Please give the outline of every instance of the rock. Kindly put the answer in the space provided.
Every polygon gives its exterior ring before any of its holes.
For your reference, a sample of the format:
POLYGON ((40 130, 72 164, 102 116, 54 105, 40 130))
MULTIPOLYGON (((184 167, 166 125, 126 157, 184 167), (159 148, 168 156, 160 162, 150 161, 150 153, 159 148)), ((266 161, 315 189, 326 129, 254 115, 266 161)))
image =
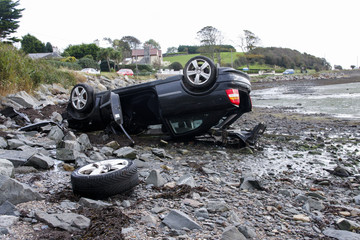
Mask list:
POLYGON ((225 228, 221 238, 221 240, 246 240, 246 237, 234 226, 230 226, 226 228, 225 228))
POLYGON ((76 135, 71 131, 70 131, 64 136, 63 140, 66 141, 66 140, 75 141, 77 140, 76 135))
POLYGON ((73 213, 64 213, 50 214, 40 211, 36 211, 35 214, 36 218, 42 221, 55 228, 60 228, 70 232, 73 232, 86 229, 90 226, 91 220, 85 217, 85 216, 73 213))
POLYGON ((152 170, 149 175, 145 181, 146 184, 151 184, 155 186, 156 187, 160 187, 164 185, 167 181, 162 177, 159 170, 152 170))
POLYGON ((0 215, 4 215, 19 216, 20 214, 14 205, 8 201, 5 201, 4 203, 0 205, 0 215))
POLYGON ((114 150, 114 149, 110 147, 105 146, 100 149, 100 153, 104 154, 106 156, 111 156, 113 154, 114 150))
POLYGON ((92 144, 91 146, 90 140, 88 136, 88 135, 83 133, 83 134, 80 135, 77 140, 81 147, 81 151, 88 150, 92 149, 92 144))
POLYGON ((206 219, 209 218, 209 214, 207 209, 205 208, 199 208, 201 209, 197 209, 194 214, 196 218, 202 218, 206 219))
POLYGON ((336 223, 340 230, 342 230, 351 231, 360 229, 360 225, 354 221, 349 220, 342 218, 340 219, 336 222, 336 223))
POLYGON ((14 179, 12 179, 7 176, 0 175, 0 204, 2 204, 6 201, 8 201, 15 205, 19 203, 20 203, 37 200, 41 200, 42 196, 37 192, 35 192, 32 188, 25 184, 21 183, 18 181, 14 179))
POLYGON ((170 228, 173 229, 182 230, 180 229, 186 228, 191 230, 194 229, 201 229, 201 226, 194 221, 186 214, 178 210, 171 210, 165 217, 162 222, 170 228))
POLYGON ((122 158, 135 159, 137 154, 136 155, 136 150, 130 147, 123 147, 113 152, 113 154, 115 154, 118 158, 122 158))
POLYGON ((354 201, 356 205, 360 205, 360 195, 358 195, 354 197, 354 201))
POLYGON ((307 211, 321 211, 326 208, 325 207, 324 205, 321 201, 311 198, 309 198, 305 204, 304 207, 307 211))
POLYGON ((192 188, 196 187, 196 183, 192 175, 188 174, 186 175, 185 175, 181 177, 180 178, 177 182, 177 185, 187 185, 191 187, 192 188))
POLYGON ((0 228, 6 228, 10 227, 16 223, 18 222, 19 218, 18 216, 2 215, 0 215, 0 228))
POLYGON ((75 170, 74 166, 64 163, 62 166, 65 171, 70 172, 71 172, 75 170))
POLYGON ((146 226, 151 227, 156 227, 157 223, 158 217, 151 214, 145 214, 145 215, 141 217, 141 222, 143 222, 146 226))
POLYGON ((64 120, 63 119, 62 115, 56 112, 53 112, 51 116, 50 117, 51 121, 55 122, 56 123, 60 123, 64 120))
POLYGON ((116 141, 112 141, 108 143, 104 146, 109 147, 115 150, 119 149, 120 147, 119 143, 116 141))
POLYGON ((57 126, 53 126, 48 134, 48 138, 55 141, 57 143, 61 142, 64 136, 64 134, 62 130, 57 126))
POLYGON ((237 227, 240 232, 248 239, 256 239, 257 237, 256 233, 254 229, 248 226, 244 225, 237 227))
POLYGON ((297 214, 299 215, 294 215, 293 218, 294 220, 299 221, 305 222, 309 222, 311 221, 310 218, 302 214, 297 214))
POLYGON ((8 142, 8 145, 9 149, 13 150, 25 145, 26 144, 22 141, 17 139, 10 139, 6 142, 8 142))
POLYGON ((160 158, 164 158, 166 157, 166 153, 164 149, 156 148, 152 148, 151 150, 154 155, 160 157, 160 158))
POLYGON ((259 181, 260 180, 258 180, 251 176, 249 176, 247 177, 241 178, 241 182, 240 187, 241 190, 265 190, 265 189, 259 181))
POLYGON ((80 197, 79 203, 81 206, 89 208, 98 209, 104 208, 110 206, 112 206, 113 205, 100 200, 94 200, 82 197, 81 199, 80 197))
POLYGON ((90 159, 94 161, 102 161, 106 159, 106 156, 103 154, 98 152, 94 152, 90 155, 90 159))
POLYGON ((212 213, 221 212, 225 212, 230 210, 229 206, 228 206, 224 200, 219 200, 217 201, 209 201, 207 205, 207 210, 212 213))
POLYGON ((81 149, 80 144, 76 141, 64 140, 66 141, 61 141, 58 145, 58 147, 56 153, 56 158, 60 160, 69 161, 74 161, 80 154, 81 149))
POLYGON ((326 228, 323 232, 323 233, 325 236, 334 238, 340 240, 359 240, 360 238, 360 234, 354 233, 349 231, 341 230, 337 230, 330 228, 326 228))
POLYGON ((13 163, 6 159, 0 159, 0 175, 4 175, 10 177, 14 177, 14 167, 13 163))
POLYGON ((38 153, 29 158, 29 160, 24 164, 27 166, 32 166, 38 169, 49 169, 53 167, 54 165, 54 159, 53 159, 50 157, 46 156, 41 153, 38 153))
POLYGON ((4 149, 8 147, 7 141, 2 137, 0 137, 0 148, 4 149))
POLYGON ((83 153, 78 153, 75 160, 75 166, 77 167, 81 167, 94 162, 93 160, 92 160, 83 153))
POLYGON ((26 92, 24 91, 17 92, 19 93, 9 95, 6 97, 20 105, 21 107, 26 108, 35 108, 41 104, 33 97, 31 96, 26 92))

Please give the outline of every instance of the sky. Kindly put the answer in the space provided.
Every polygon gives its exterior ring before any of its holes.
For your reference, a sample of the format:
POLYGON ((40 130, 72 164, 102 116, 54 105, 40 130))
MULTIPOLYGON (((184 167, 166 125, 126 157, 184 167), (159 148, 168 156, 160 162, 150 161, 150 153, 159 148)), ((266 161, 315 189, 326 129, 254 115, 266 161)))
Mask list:
POLYGON ((92 43, 97 39, 109 38, 114 39, 120 39, 124 36, 134 36, 142 42, 153 39, 159 43, 163 52, 166 52, 167 48, 182 45, 201 45, 196 33, 204 27, 212 26, 221 32, 224 37, 224 44, 231 44, 239 50, 240 38, 244 30, 249 30, 261 39, 260 47, 279 47, 293 49, 326 59, 332 66, 339 65, 348 70, 351 65, 359 66, 360 58, 360 0, 344 0, 340 1, 328 0, 235 0, 209 1, 183 0, 176 1, 162 0, 138 0, 134 1, 114 0, 91 1, 87 0, 20 0, 19 8, 25 8, 20 19, 20 25, 15 36, 21 37, 29 33, 45 43, 49 42, 62 50, 71 44, 92 43))

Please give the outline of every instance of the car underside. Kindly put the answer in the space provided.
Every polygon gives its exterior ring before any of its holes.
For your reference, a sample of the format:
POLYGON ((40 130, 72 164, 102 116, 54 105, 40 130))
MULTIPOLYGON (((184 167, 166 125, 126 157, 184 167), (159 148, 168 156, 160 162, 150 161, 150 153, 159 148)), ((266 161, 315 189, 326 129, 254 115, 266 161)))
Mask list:
POLYGON ((227 143, 238 142, 247 145, 254 145, 257 135, 265 131, 265 127, 262 123, 249 132, 229 131, 229 126, 245 113, 251 111, 252 107, 250 96, 251 87, 248 75, 232 68, 217 68, 211 60, 202 56, 198 56, 189 60, 184 69, 184 75, 173 76, 163 80, 158 80, 103 92, 95 94, 90 86, 85 84, 78 84, 73 88, 67 108, 67 116, 69 127, 83 131, 109 129, 117 133, 122 130, 132 142, 130 135, 139 133, 147 130, 149 126, 156 125, 160 126, 163 133, 173 138, 213 138, 219 143, 219 136, 223 136, 220 142, 227 143))

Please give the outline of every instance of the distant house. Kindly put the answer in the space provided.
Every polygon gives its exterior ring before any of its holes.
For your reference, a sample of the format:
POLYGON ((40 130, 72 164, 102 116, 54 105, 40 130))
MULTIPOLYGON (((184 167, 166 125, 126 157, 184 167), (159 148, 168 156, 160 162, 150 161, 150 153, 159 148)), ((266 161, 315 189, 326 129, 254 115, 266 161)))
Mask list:
POLYGON ((29 57, 33 59, 47 59, 58 58, 62 58, 62 56, 56 52, 51 52, 47 53, 32 53, 28 54, 29 57))
POLYGON ((158 63, 162 64, 163 60, 162 54, 161 50, 154 48, 150 49, 136 49, 132 50, 132 62, 134 63, 136 62, 140 64, 148 64, 152 65, 156 63, 158 63))

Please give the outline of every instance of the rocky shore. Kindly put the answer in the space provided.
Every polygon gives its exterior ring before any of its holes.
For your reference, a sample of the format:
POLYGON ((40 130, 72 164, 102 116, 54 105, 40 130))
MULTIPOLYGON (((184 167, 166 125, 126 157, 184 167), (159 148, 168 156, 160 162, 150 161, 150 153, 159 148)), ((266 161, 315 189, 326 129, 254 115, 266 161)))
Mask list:
MULTIPOLYGON (((0 116, 0 239, 306 239, 360 239, 360 183, 359 164, 360 126, 357 120, 336 119, 325 115, 305 115, 278 109, 255 108, 251 113, 246 114, 232 126, 237 128, 250 129, 259 122, 264 122, 268 128, 254 149, 247 148, 241 149, 218 146, 211 143, 191 141, 161 142, 161 136, 142 135, 133 137, 138 144, 130 148, 125 137, 96 132, 87 133, 73 132, 64 123, 61 114, 65 109, 70 91, 56 85, 42 87, 34 97, 22 92, 2 99, 2 107, 11 106, 17 111, 10 116, 0 116), (138 167, 140 182, 131 192, 96 201, 73 195, 69 176, 73 170, 90 162, 123 157, 132 159, 138 167), (27 122, 39 122, 45 120, 53 122, 27 132, 17 130, 27 122)), ((90 78, 89 82, 99 90, 103 90, 135 83, 124 79, 112 80, 90 78)), ((253 84, 254 88, 261 88, 278 84, 290 84, 294 81, 264 81, 253 84)), ((305 84, 324 84, 336 81, 348 81, 349 77, 323 80, 306 79, 305 84)))

